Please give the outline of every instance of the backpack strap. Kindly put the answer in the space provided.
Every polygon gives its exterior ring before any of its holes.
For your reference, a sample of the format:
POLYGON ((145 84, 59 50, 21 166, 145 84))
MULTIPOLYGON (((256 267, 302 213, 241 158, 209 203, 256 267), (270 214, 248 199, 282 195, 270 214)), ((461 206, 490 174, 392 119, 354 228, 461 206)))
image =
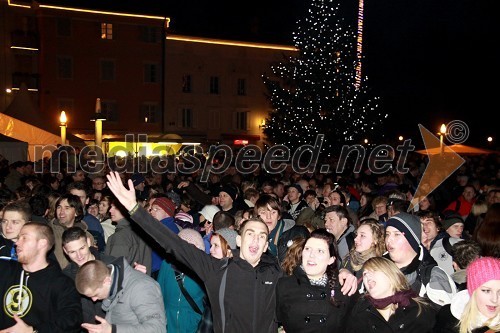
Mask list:
POLYGON ((183 281, 184 274, 177 271, 175 271, 175 277, 181 291, 184 296, 192 308, 195 312, 201 315, 203 313, 202 312, 184 286, 183 281))
POLYGON ((450 242, 450 237, 444 237, 442 240, 442 245, 446 252, 451 256, 452 256, 452 246, 450 242))
POLYGON ((354 239, 355 237, 353 232, 350 232, 350 233, 345 236, 347 237, 345 237, 349 252, 353 247, 354 245, 354 239))

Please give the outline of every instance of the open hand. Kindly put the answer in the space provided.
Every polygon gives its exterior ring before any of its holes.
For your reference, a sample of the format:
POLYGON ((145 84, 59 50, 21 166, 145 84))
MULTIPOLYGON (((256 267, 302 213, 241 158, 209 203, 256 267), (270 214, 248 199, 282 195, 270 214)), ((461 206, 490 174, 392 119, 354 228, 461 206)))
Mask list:
POLYGON ((15 325, 0 331, 0 333, 29 333, 33 332, 34 328, 26 324, 18 315, 14 315, 13 319, 17 322, 15 325))
POLYGON ((139 271, 145 274, 147 274, 147 269, 145 265, 140 264, 136 262, 134 262, 134 266, 133 264, 135 270, 139 271))
POLYGON ((97 322, 99 322, 99 324, 97 324, 83 323, 81 326, 86 329, 90 333, 111 333, 112 331, 112 326, 103 318, 96 315, 95 317, 97 322))
POLYGON ((118 172, 112 170, 107 176, 108 181, 107 182, 108 187, 124 207, 129 211, 133 209, 136 206, 137 202, 134 188, 133 183, 131 179, 128 180, 128 184, 129 190, 124 186, 122 182, 118 172))
POLYGON ((346 269, 341 269, 339 273, 339 281, 342 285, 341 292, 345 295, 351 296, 352 295, 356 292, 358 284, 357 279, 353 274, 346 269))

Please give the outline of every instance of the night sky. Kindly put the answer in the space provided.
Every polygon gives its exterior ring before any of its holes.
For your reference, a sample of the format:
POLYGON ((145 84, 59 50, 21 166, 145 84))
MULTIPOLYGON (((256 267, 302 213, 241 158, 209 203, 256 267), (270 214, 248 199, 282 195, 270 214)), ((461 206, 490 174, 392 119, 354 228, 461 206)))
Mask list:
MULTIPOLYGON (((498 43, 498 12, 494 10, 494 0, 383 0, 365 1, 364 56, 364 70, 374 94, 381 97, 383 110, 390 115, 385 128, 387 137, 402 134, 420 140, 417 124, 420 123, 432 131, 437 131, 440 124, 456 119, 464 120, 469 126, 471 131, 468 144, 486 145, 486 135, 496 136, 498 126, 485 112, 497 112, 498 84, 486 82, 498 78, 500 53, 494 44, 498 43)), ((282 0, 242 2, 238 1, 186 1, 167 1, 167 13, 171 18, 171 33, 180 33, 211 37, 291 44, 295 23, 304 13, 305 0, 282 0)), ((342 0, 342 13, 348 23, 356 24, 357 12, 357 1, 342 0)))

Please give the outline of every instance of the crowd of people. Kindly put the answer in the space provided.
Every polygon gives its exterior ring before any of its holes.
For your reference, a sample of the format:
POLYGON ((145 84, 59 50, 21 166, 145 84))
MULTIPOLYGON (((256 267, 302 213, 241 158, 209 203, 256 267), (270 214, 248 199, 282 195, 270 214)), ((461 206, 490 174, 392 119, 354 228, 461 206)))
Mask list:
POLYGON ((425 159, 409 159, 410 172, 403 174, 391 171, 379 174, 368 171, 335 173, 296 172, 289 165, 279 173, 270 174, 260 167, 246 174, 231 166, 221 174, 210 173, 208 182, 202 182, 200 173, 160 172, 119 172, 110 167, 100 173, 89 173, 81 170, 35 173, 33 162, 3 163, 0 172, 0 294, 4 311, 0 312, 0 333, 63 332, 184 332, 383 332, 500 332, 500 175, 497 155, 472 157, 433 192, 417 200, 418 204, 410 210, 410 203, 425 169, 425 159))

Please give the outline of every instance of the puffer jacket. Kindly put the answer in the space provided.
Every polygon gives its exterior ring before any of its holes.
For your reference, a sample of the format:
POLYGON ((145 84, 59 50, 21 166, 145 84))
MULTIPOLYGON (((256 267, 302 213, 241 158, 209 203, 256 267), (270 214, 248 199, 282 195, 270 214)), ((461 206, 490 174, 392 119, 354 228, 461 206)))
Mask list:
POLYGON ((105 319, 113 325, 113 332, 128 333, 149 333, 153 332, 162 333, 166 333, 166 320, 162 293, 159 284, 152 278, 132 268, 128 263, 125 258, 121 257, 115 260, 111 265, 113 266, 112 286, 110 292, 110 296, 102 301, 102 308, 106 313, 105 319))
MULTIPOLYGON (((436 262, 425 248, 421 244, 419 253, 408 266, 401 268, 402 273, 405 275, 413 290, 422 297, 426 297, 432 302, 436 309, 451 302, 452 297, 457 293, 456 285, 448 274, 438 266, 436 262)), ((391 260, 390 255, 387 253, 383 256, 391 260)))

